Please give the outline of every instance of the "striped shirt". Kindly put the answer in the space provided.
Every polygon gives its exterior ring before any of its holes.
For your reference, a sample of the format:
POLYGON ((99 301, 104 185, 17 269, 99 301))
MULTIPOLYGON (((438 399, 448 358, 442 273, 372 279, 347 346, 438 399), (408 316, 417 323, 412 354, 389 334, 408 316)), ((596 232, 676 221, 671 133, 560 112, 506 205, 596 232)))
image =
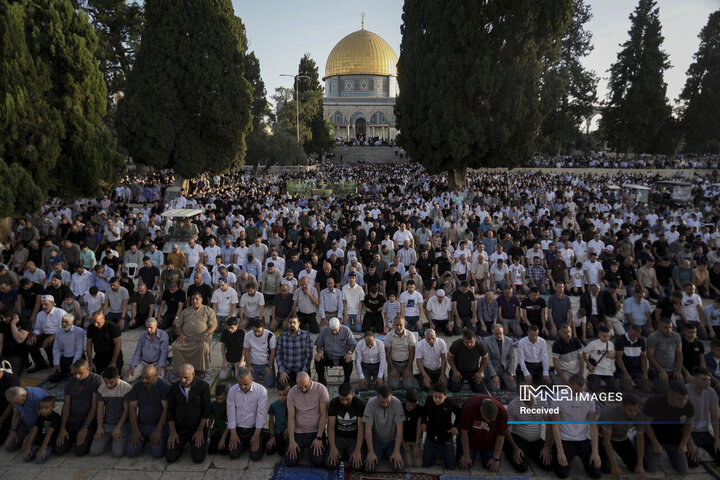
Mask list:
MULTIPOLYGON (((541 432, 544 415, 537 413, 521 413, 520 406, 528 406, 521 402, 519 397, 515 397, 506 407, 508 417, 508 421, 522 421, 531 423, 517 424, 510 425, 510 432, 519 436, 528 441, 532 442, 541 438, 541 432)), ((535 399, 531 407, 533 409, 537 409, 543 407, 547 408, 547 403, 541 400, 535 399)))
POLYGON ((263 428, 265 424, 265 418, 267 409, 268 395, 266 388, 258 383, 253 382, 249 391, 245 394, 237 384, 230 388, 227 395, 227 427, 231 430, 237 427, 242 428, 263 428))
POLYGON ((397 301, 392 303, 388 301, 383 305, 382 312, 387 318, 387 324, 392 325, 395 319, 399 315, 401 308, 401 304, 397 301))

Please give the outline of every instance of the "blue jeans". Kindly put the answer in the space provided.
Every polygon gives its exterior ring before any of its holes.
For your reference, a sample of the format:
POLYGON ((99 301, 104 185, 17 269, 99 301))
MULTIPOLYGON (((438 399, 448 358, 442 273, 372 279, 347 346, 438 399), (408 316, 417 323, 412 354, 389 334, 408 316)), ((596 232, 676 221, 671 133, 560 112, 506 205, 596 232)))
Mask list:
POLYGON ((267 389, 275 386, 276 379, 274 368, 269 376, 265 371, 268 367, 268 364, 260 365, 252 364, 253 372, 253 381, 262 381, 262 383, 267 389))
POLYGON ((445 469, 456 469, 456 457, 452 440, 450 440, 442 444, 434 441, 428 438, 425 442, 423 450, 423 468, 429 468, 433 466, 437 460, 438 456, 442 458, 445 469))
POLYGON ((511 336, 515 336, 515 327, 517 326, 518 322, 517 318, 503 318, 503 322, 505 323, 507 329, 505 333, 511 336))
POLYGON ((347 325, 350 329, 356 331, 354 332, 358 332, 362 331, 362 326, 361 322, 358 322, 358 314, 347 314, 349 321, 349 325, 347 325))
MULTIPOLYGON (((129 457, 138 457, 142 452, 145 445, 149 443, 150 437, 155 430, 157 426, 151 426, 139 425, 139 430, 142 434, 142 438, 140 442, 136 447, 132 445, 133 430, 130 428, 127 435, 128 439, 126 454, 129 457)), ((163 431, 158 443, 155 447, 151 447, 150 452, 154 458, 160 458, 164 457, 169 434, 167 426, 163 428, 163 431)))
MULTIPOLYGON (((41 447, 36 445, 31 446, 32 458, 36 458, 37 463, 42 463, 46 461, 51 455, 53 451, 53 447, 47 447, 43 449, 43 452, 40 457, 37 458, 35 457, 39 451, 40 451, 41 447)), ((25 459, 26 462, 30 462, 32 459, 25 459)))
MULTIPOLYGON (((393 453, 395 448, 395 440, 387 441, 381 440, 373 437, 372 444, 373 442, 373 450, 377 458, 377 463, 371 468, 366 468, 367 473, 373 473, 385 454, 389 460, 393 453)), ((396 472, 404 471, 404 466, 399 468, 391 461, 391 467, 396 472)), ((400 453, 403 460, 404 465, 406 460, 403 447, 401 445, 400 449, 400 453)))
POLYGON ((117 324, 121 321, 124 321, 124 324, 122 330, 125 331, 128 329, 129 323, 129 315, 126 314, 123 319, 122 313, 116 313, 108 312, 105 317, 107 321, 111 321, 117 324))
POLYGON ((421 338, 425 337, 424 336, 424 329, 422 326, 418 327, 418 323, 420 319, 420 316, 406 316, 405 319, 407 323, 407 329, 414 332, 416 331, 421 338))
MULTIPOLYGON (((688 462, 686 454, 677 453, 678 446, 676 445, 661 444, 667 454, 670 461, 671 465, 676 472, 684 474, 688 472, 688 462)), ((646 472, 655 472, 658 468, 661 454, 654 453, 652 446, 649 442, 646 446, 644 460, 646 472)))

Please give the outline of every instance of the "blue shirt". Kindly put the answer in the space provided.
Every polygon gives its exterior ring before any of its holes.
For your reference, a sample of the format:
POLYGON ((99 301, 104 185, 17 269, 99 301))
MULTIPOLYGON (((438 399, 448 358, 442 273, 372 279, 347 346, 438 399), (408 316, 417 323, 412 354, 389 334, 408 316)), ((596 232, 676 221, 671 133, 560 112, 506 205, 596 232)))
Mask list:
POLYGON ((648 301, 644 299, 638 304, 634 297, 625 299, 623 306, 623 313, 626 315, 630 314, 634 323, 640 326, 647 324, 647 318, 646 313, 650 313, 651 309, 648 301))
POLYGON ((704 309, 705 315, 709 318, 712 326, 720 326, 720 308, 715 308, 714 305, 710 305, 704 309))
POLYGON ((350 329, 346 325, 341 325, 338 334, 333 334, 329 327, 322 329, 315 341, 315 345, 322 348, 325 354, 332 359, 337 359, 343 357, 352 348, 356 345, 356 341, 350 329))
POLYGON ((313 341, 311 336, 307 331, 299 330, 297 336, 292 337, 289 332, 282 333, 277 340, 276 349, 276 357, 278 373, 289 371, 296 373, 302 371, 310 373, 310 368, 313 354, 313 341))
POLYGON ((255 276, 255 278, 260 278, 261 274, 261 267, 260 262, 255 259, 251 263, 246 260, 243 265, 243 271, 247 272, 247 273, 255 276))
POLYGON ((156 249, 154 253, 149 250, 145 253, 150 259, 152 266, 160 268, 164 263, 164 255, 160 250, 156 249))
POLYGON ((58 329, 53 345, 53 363, 55 366, 60 365, 60 361, 61 357, 72 357, 74 362, 80 359, 84 352, 85 338, 85 333, 82 328, 73 325, 68 333, 61 328, 58 329))
POLYGON ((27 399, 23 405, 12 405, 20 414, 22 422, 27 426, 32 427, 35 423, 38 417, 38 413, 41 400, 49 395, 44 389, 33 387, 26 387, 27 395, 27 399))
POLYGON ((279 434, 283 432, 287 429, 288 423, 288 416, 287 405, 283 403, 278 399, 273 402, 270 406, 268 410, 268 414, 274 416, 273 430, 272 434, 279 434))
POLYGON ((130 366, 137 366, 140 361, 150 364, 156 364, 160 367, 165 367, 168 354, 169 340, 168 334, 163 330, 158 328, 154 339, 151 339, 147 331, 143 332, 139 338, 136 347, 130 366))

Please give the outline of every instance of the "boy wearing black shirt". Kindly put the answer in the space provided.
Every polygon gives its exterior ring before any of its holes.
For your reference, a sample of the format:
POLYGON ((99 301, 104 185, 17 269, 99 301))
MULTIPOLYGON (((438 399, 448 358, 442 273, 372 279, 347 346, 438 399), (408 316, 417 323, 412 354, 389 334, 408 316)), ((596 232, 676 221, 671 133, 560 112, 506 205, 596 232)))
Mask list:
POLYGON ((456 469, 456 455, 453 443, 453 436, 457 436, 459 431, 461 408, 448 398, 447 386, 440 382, 433 384, 432 399, 426 403, 422 423, 426 432, 425 443, 423 453, 423 468, 428 468, 434 465, 439 454, 442 458, 445 469, 456 469))
POLYGON ((382 314, 382 310, 386 300, 378 291, 377 286, 372 286, 368 288, 368 293, 364 298, 362 304, 366 312, 364 316, 362 328, 363 332, 373 329, 378 332, 384 332, 384 322, 382 314))
POLYGON ((408 466, 420 466, 422 461, 421 444, 420 439, 422 435, 422 419, 425 414, 425 406, 418 404, 418 395, 416 389, 410 389, 406 391, 403 407, 405 418, 403 429, 403 435, 404 449, 406 453, 406 459, 408 466))
POLYGON ((59 414, 54 411, 55 401, 55 397, 49 396, 41 400, 38 417, 29 435, 23 455, 24 461, 29 462, 35 459, 37 463, 41 463, 48 459, 52 453, 61 424, 61 418, 59 414))
POLYGON ((235 367, 235 372, 239 368, 243 353, 245 332, 243 328, 239 328, 239 320, 235 317, 231 317, 226 320, 225 327, 220 336, 221 348, 221 352, 223 359, 223 364, 219 376, 221 380, 227 379, 230 371, 235 367))

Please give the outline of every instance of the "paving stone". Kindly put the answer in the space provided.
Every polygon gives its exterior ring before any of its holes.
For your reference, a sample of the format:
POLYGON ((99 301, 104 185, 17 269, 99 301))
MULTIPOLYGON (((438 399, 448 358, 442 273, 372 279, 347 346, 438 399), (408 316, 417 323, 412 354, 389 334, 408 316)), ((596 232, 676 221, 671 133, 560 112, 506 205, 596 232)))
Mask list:
POLYGON ((204 472, 210 467, 213 457, 212 455, 207 455, 204 462, 198 464, 192 461, 190 457, 189 446, 185 450, 178 461, 174 463, 168 464, 165 470, 167 472, 204 472))
POLYGON ((202 480, 204 477, 206 472, 203 470, 201 471, 167 471, 161 474, 160 480, 202 480))
POLYGON ((98 470, 92 478, 91 480, 158 480, 162 474, 162 472, 156 471, 157 472, 149 471, 125 470, 98 470))
POLYGON ((202 480, 244 480, 245 473, 244 469, 239 471, 231 469, 209 469, 205 474, 202 480))
POLYGON ((156 459, 150 456, 148 452, 134 458, 124 457, 120 458, 114 466, 113 469, 120 470, 130 470, 153 471, 164 471, 167 464, 164 459, 156 459))
POLYGON ((43 466, 28 464, 21 465, 5 466, 2 469, 2 478, 12 479, 33 480, 39 476, 43 470, 43 466))
POLYGON ((11 452, 13 453, 7 452, 4 448, 0 448, 0 465, 8 465, 13 464, 13 461, 16 456, 20 455, 20 452, 11 452))
POLYGON ((212 466, 217 469, 228 469, 243 470, 248 467, 249 459, 249 453, 245 453, 237 459, 231 459, 226 455, 215 455, 212 461, 212 466))
POLYGON ((38 478, 45 480, 88 480, 92 478, 97 471, 96 469, 80 468, 68 468, 46 467, 38 478))
POLYGON ((273 469, 260 469, 248 468, 244 473, 243 480, 267 480, 271 478, 273 473, 273 469))
POLYGON ((107 452, 103 455, 95 456, 88 455, 81 457, 69 453, 63 457, 61 457, 63 460, 60 466, 63 468, 73 468, 96 469, 112 469, 119 459, 115 457, 113 457, 111 453, 107 452))

